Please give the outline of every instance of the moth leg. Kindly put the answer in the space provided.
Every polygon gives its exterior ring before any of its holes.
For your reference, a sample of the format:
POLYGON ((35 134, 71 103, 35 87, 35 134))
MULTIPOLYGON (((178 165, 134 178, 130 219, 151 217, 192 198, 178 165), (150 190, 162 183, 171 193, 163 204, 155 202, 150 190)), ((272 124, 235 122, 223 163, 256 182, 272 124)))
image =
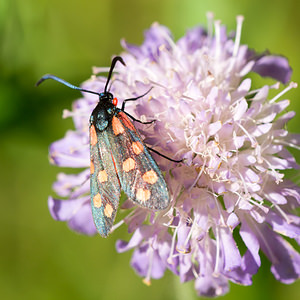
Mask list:
POLYGON ((170 161, 178 163, 183 162, 183 159, 179 160, 175 160, 170 158, 169 157, 162 154, 156 150, 148 146, 147 147, 148 149, 164 158, 170 161))
POLYGON ((153 120, 145 122, 144 122, 135 118, 131 115, 129 114, 125 111, 123 112, 132 119, 132 120, 142 124, 150 124, 155 122, 157 120, 153 120))
POLYGON ((133 101, 135 101, 143 97, 149 93, 152 89, 154 87, 151 87, 147 92, 137 97, 133 98, 125 99, 123 102, 121 110, 123 111, 125 110, 125 106, 126 102, 133 101))

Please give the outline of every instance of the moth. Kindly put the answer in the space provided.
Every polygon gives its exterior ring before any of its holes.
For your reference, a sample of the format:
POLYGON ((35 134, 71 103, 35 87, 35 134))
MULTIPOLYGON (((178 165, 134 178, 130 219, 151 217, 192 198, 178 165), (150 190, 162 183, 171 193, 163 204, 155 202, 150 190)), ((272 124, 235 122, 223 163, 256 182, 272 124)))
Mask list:
MULTIPOLYGON (((125 111, 125 104, 130 101, 135 101, 145 96, 150 90, 144 94, 134 98, 125 99, 122 104, 121 108, 117 108, 117 99, 108 90, 108 86, 115 64, 120 61, 125 67, 125 63, 119 55, 113 58, 103 93, 86 90, 75 86, 56 76, 49 74, 43 76, 37 83, 38 85, 47 79, 53 79, 71 88, 79 90, 83 92, 92 93, 99 96, 99 101, 92 113, 89 120, 90 164, 90 182, 91 204, 93 219, 98 232, 102 237, 107 237, 113 225, 119 203, 120 195, 122 190, 127 194, 128 198, 136 204, 143 207, 154 210, 162 210, 167 208, 170 202, 168 189, 163 175, 157 164, 149 152, 148 148, 144 143, 139 133, 131 120, 145 124, 154 122, 142 122, 136 119, 125 111)), ((157 153, 154 149, 150 149, 157 153)))

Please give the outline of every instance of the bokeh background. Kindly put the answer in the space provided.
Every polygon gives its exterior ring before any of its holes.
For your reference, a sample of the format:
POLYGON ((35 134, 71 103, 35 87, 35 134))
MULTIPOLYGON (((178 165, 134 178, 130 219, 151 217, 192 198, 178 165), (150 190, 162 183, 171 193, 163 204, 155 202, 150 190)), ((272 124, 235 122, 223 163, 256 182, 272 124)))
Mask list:
MULTIPOLYGON (((131 253, 117 254, 115 250, 115 240, 128 237, 124 229, 118 230, 106 240, 99 236, 89 237, 79 235, 69 230, 66 224, 52 221, 47 208, 47 198, 52 192, 50 187, 61 169, 49 165, 47 157, 49 144, 62 137, 67 129, 72 128, 72 122, 61 118, 63 108, 70 108, 72 102, 80 94, 57 83, 50 82, 36 89, 34 84, 40 76, 46 73, 53 73, 77 85, 91 76, 91 66, 109 66, 111 57, 121 52, 120 39, 125 38, 130 42, 140 44, 143 40, 143 31, 156 21, 169 27, 177 40, 187 29, 199 24, 206 24, 206 12, 211 11, 231 30, 235 29, 235 16, 242 13, 245 17, 242 38, 242 42, 259 51, 269 50, 287 56, 294 70, 292 80, 300 83, 300 54, 299 36, 300 20, 299 15, 300 5, 298 0, 149 0, 144 1, 134 0, 38 0, 0 0, 0 181, 1 203, 0 212, 0 294, 2 299, 144 299, 197 299, 192 283, 180 284, 178 279, 168 271, 162 280, 153 280, 151 287, 145 286, 129 265, 131 253)), ((263 258, 263 266, 254 279, 253 286, 245 287, 231 284, 231 292, 221 299, 279 299, 299 299, 300 284, 284 285, 276 281, 270 272, 270 263, 263 258)), ((300 100, 300 89, 289 91, 286 97, 291 99, 290 110, 298 110, 298 117, 289 123, 290 131, 299 132, 300 100)), ((258 86, 270 81, 253 79, 258 86)), ((290 171, 287 176, 297 177, 297 173, 290 171)))

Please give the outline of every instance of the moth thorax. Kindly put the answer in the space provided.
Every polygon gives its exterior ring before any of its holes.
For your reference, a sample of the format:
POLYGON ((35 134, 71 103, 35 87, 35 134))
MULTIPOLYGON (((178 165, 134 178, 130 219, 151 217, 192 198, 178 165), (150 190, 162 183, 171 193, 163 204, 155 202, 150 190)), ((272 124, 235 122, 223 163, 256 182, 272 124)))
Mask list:
POLYGON ((102 131, 106 129, 109 123, 109 115, 105 109, 100 109, 96 111, 95 118, 95 123, 94 123, 98 130, 102 131))

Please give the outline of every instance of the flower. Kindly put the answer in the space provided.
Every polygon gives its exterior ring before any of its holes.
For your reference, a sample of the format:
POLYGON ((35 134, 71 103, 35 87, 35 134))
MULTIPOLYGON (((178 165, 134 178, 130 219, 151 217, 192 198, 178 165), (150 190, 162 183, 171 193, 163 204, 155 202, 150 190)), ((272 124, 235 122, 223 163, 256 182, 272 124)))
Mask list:
MULTIPOLYGON (((217 296, 227 293, 229 281, 245 285, 252 285, 252 277, 258 270, 261 264, 259 250, 263 252, 271 262, 271 271, 278 281, 290 284, 300 276, 300 255, 291 245, 286 237, 299 242, 299 228, 300 220, 294 213, 300 202, 300 189, 292 182, 284 178, 282 170, 299 167, 287 147, 299 148, 299 135, 290 134, 285 126, 295 113, 284 111, 289 104, 289 100, 280 100, 285 93, 297 85, 292 82, 274 97, 269 96, 270 90, 279 89, 279 83, 253 89, 249 72, 271 77, 286 84, 291 78, 291 69, 286 58, 280 56, 256 53, 240 43, 243 18, 238 16, 235 38, 228 36, 224 27, 209 14, 208 33, 201 27, 196 27, 188 31, 185 36, 176 42, 167 28, 156 23, 145 33, 145 41, 140 47, 121 41, 125 52, 121 54, 127 66, 117 65, 110 91, 121 100, 141 95, 153 87, 150 93, 138 101, 128 103, 127 112, 141 120, 157 120, 151 125, 136 124, 147 144, 172 158, 184 159, 184 163, 173 163, 153 153, 157 163, 165 173, 171 199, 171 205, 164 211, 154 212, 141 207, 134 207, 128 200, 123 203, 122 210, 131 212, 112 229, 127 223, 129 233, 133 233, 129 241, 118 241, 116 247, 118 252, 134 249, 131 265, 148 285, 152 278, 160 278, 168 268, 184 282, 194 280, 198 295, 217 296)), ((51 162, 62 167, 82 167, 87 169, 76 175, 59 174, 53 190, 59 195, 69 200, 49 198, 49 209, 54 219, 67 222, 72 229, 85 234, 95 234, 96 230, 92 220, 89 195, 89 171, 88 118, 98 100, 96 96, 84 93, 83 97, 74 102, 72 111, 64 111, 64 117, 72 116, 76 130, 69 131, 64 138, 52 144, 50 148, 51 162)), ((98 92, 103 91, 106 78, 93 75, 91 79, 83 84, 83 88, 98 92)), ((108 70, 104 68, 94 68, 95 74, 108 70)))

